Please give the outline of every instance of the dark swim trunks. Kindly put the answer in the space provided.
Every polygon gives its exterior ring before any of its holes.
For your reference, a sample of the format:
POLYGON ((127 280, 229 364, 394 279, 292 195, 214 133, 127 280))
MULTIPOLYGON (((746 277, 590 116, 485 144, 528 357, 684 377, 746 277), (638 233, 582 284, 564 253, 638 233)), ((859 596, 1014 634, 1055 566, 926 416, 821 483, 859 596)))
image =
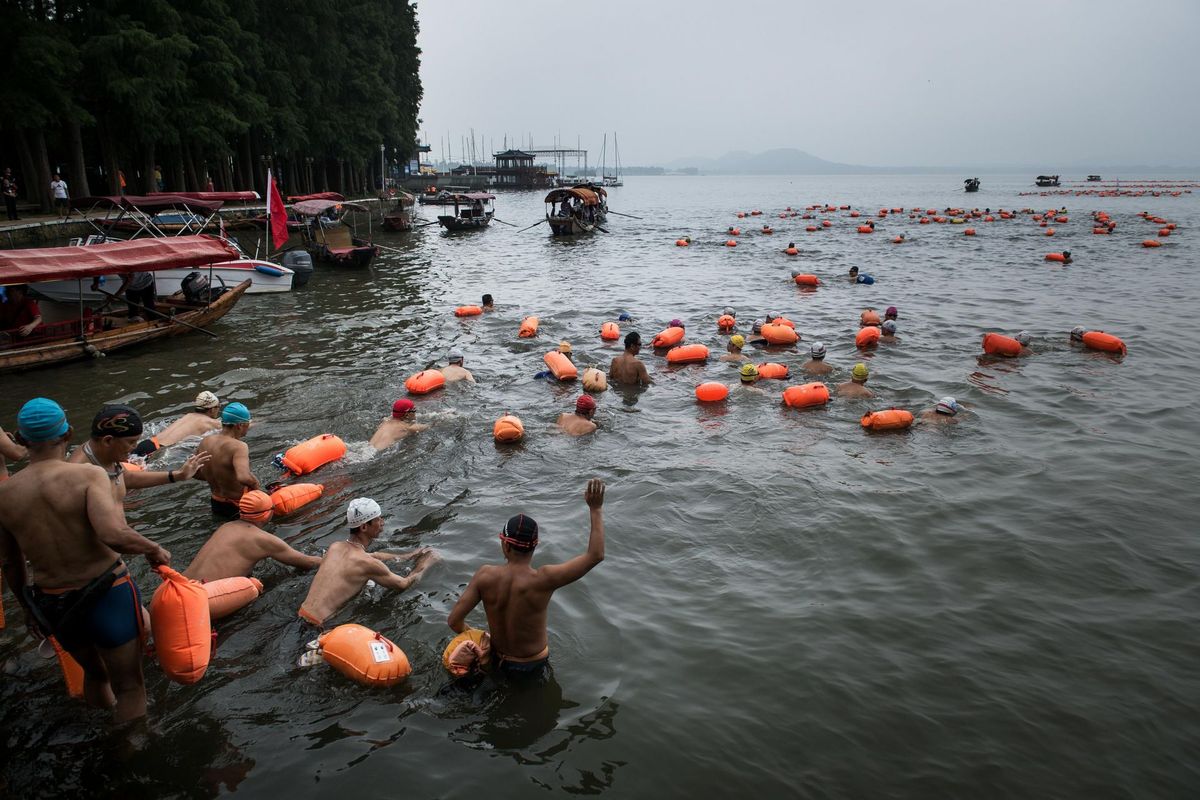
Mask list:
POLYGON ((549 679, 552 671, 549 656, 532 661, 514 661, 498 653, 494 657, 492 669, 495 673, 511 680, 518 681, 543 682, 549 679))
POLYGON ((152 437, 142 441, 133 449, 132 454, 144 458, 157 451, 160 447, 156 437, 152 437))
POLYGON ((43 590, 33 586, 27 588, 27 596, 36 620, 46 633, 54 635, 64 649, 72 653, 86 650, 91 647, 106 649, 116 648, 144 634, 140 593, 123 563, 119 559, 110 569, 80 588, 60 590, 43 590))
POLYGON ((213 514, 219 518, 227 520, 235 520, 239 518, 240 514, 239 504, 213 495, 210 500, 211 510, 213 514))

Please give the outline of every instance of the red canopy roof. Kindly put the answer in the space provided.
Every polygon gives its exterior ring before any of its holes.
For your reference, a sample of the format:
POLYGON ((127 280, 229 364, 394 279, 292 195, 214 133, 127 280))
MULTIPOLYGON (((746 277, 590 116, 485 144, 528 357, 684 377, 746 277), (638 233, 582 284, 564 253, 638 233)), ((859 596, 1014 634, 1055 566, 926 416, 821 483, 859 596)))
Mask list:
POLYGON ((311 200, 331 200, 341 202, 346 199, 342 194, 335 192, 320 192, 311 194, 295 196, 289 196, 286 200, 290 203, 301 202, 311 200))
POLYGON ((167 193, 163 192, 151 192, 149 197, 169 196, 180 197, 197 200, 233 202, 238 201, 252 201, 261 199, 256 191, 246 190, 242 191, 186 192, 167 193))
POLYGON ((225 201, 217 199, 201 199, 188 195, 162 194, 149 196, 103 196, 75 198, 71 200, 72 208, 85 211, 96 207, 123 208, 134 208, 144 212, 152 212, 169 209, 183 209, 214 212, 221 208, 225 201))
POLYGON ((28 283, 55 280, 79 279, 112 274, 198 267, 240 258, 239 252, 225 241, 213 236, 202 235, 144 239, 84 246, 8 250, 0 251, 0 284, 28 283))

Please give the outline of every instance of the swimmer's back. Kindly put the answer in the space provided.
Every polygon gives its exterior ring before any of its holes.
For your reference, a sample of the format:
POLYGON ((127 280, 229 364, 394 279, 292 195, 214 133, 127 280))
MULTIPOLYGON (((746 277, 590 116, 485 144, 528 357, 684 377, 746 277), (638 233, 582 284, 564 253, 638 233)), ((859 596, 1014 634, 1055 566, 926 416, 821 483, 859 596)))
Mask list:
POLYGON ((489 630, 496 647, 503 654, 517 658, 526 658, 538 655, 547 645, 546 621, 548 605, 554 589, 541 570, 513 569, 509 567, 485 566, 479 570, 479 590, 488 620, 489 630))

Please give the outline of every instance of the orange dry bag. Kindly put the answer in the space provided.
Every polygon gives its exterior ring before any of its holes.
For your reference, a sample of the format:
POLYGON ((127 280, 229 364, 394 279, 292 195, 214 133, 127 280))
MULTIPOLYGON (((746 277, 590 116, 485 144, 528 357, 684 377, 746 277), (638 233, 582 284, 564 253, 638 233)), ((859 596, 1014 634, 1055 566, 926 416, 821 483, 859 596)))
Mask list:
POLYGON ((667 354, 667 359, 668 363, 677 364, 700 362, 707 360, 709 354, 709 350, 705 345, 699 344, 691 344, 674 347, 670 349, 667 354))
POLYGON ((533 337, 537 334, 539 325, 539 319, 535 316, 530 316, 523 319, 520 325, 518 334, 519 338, 529 338, 533 337))
POLYGON ((680 327, 669 327, 656 335, 652 341, 652 347, 657 348, 664 348, 673 347, 683 340, 685 333, 684 329, 680 327))
POLYGON ((732 315, 723 314, 718 318, 717 323, 718 331, 723 333, 731 331, 736 325, 736 320, 732 315))
POLYGON ((910 412, 900 409, 889 409, 884 411, 870 412, 862 417, 861 424, 865 429, 876 431, 882 431, 903 430, 909 428, 915 419, 910 412))
POLYGON ((482 308, 478 306, 463 306, 455 309, 454 314, 459 317, 463 317, 481 315, 482 313, 482 308))
POLYGON ((417 373, 409 377, 405 383, 406 390, 411 394, 425 394, 444 387, 445 383, 445 377, 439 370, 429 369, 417 373))
POLYGON ((356 624, 344 624, 319 637, 318 642, 324 660, 345 676, 361 684, 369 686, 391 686, 405 679, 411 672, 411 667, 405 653, 389 639, 370 629, 356 624))
POLYGON ((1015 357, 1020 355, 1022 346, 1016 339, 996 333, 989 333, 984 335, 982 342, 984 351, 988 354, 1009 357, 1015 357))
POLYGON ((827 386, 819 381, 802 385, 788 387, 783 394, 783 400, 786 405, 793 408, 804 408, 824 405, 830 401, 830 394, 827 386))
POLYGON ((618 324, 614 322, 606 322, 601 325, 600 334, 601 339, 607 341, 614 341, 620 339, 620 330, 618 324))
POLYGON ((237 576, 205 582, 203 587, 208 599, 210 618, 216 620, 228 616, 244 607, 259 597, 262 591, 262 583, 257 579, 252 577, 237 576))
POLYGON ((877 344, 881 335, 880 329, 872 326, 860 328, 860 330, 855 337, 856 347, 861 348, 871 347, 877 344))
POLYGON ((801 275, 796 275, 794 279, 796 284, 803 286, 818 286, 820 282, 817 276, 809 274, 799 274, 801 275))
POLYGON ((873 309, 866 309, 860 315, 860 322, 861 326, 879 326, 881 323, 881 319, 878 312, 873 309))
POLYGON ((323 484, 301 483, 282 487, 270 495, 276 515, 284 515, 292 513, 311 502, 319 498, 323 492, 323 484))
POLYGON ((468 629, 453 638, 443 651, 443 665, 453 676, 460 677, 479 670, 487 665, 490 659, 491 642, 489 632, 481 630, 468 629))
POLYGON ((1047 261, 1065 263, 1065 256, 1061 253, 1050 253, 1045 255, 1045 260, 1047 261))
POLYGON ((304 475, 312 472, 322 466, 343 457, 347 449, 345 443, 334 434, 323 434, 296 445, 287 450, 280 459, 284 468, 294 475, 304 475))
POLYGON ((78 663, 59 643, 55 637, 51 636, 47 639, 52 645, 61 669, 68 694, 72 698, 81 699, 83 695, 84 673, 82 668, 78 663))
POLYGON ((783 324, 768 324, 761 327, 761 334, 768 343, 778 345, 786 345, 796 343, 800 338, 793 328, 783 324))
POLYGON ((577 379, 578 374, 577 367, 567 356, 560 352, 556 351, 552 351, 544 354, 544 361, 555 378, 560 381, 565 381, 577 379))
POLYGON ((794 256, 798 255, 798 248, 790 247, 785 250, 786 254, 790 256, 794 256))
POLYGON ((195 683, 203 677, 211 658, 212 632, 208 596, 202 584, 188 579, 168 566, 156 566, 155 570, 163 580, 153 596, 150 605, 151 624, 158 658, 164 672, 171 680, 185 685, 195 683))
POLYGON ((695 394, 698 401, 705 402, 714 402, 726 399, 729 393, 729 389, 725 384, 718 382, 707 382, 701 384, 696 387, 695 394))
POLYGON ((789 372, 788 368, 785 364, 768 362, 757 366, 758 372, 759 379, 787 379, 789 372))
POLYGON ((513 415, 505 415, 500 418, 494 423, 493 432, 494 441, 504 443, 508 443, 520 441, 524 435, 524 431, 523 424, 519 418, 513 415))
POLYGON ((1107 352, 1124 355, 1127 351, 1126 346, 1122 340, 1115 336, 1099 331, 1090 331, 1083 334, 1082 339, 1084 345, 1090 348, 1107 352))

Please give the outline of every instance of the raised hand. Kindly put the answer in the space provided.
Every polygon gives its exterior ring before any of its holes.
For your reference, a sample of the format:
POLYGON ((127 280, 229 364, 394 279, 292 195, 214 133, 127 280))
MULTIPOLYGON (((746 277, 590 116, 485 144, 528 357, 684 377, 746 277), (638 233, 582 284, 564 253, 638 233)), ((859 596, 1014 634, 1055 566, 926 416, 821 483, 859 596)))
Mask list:
POLYGON ((605 490, 605 483, 600 479, 591 479, 588 483, 585 492, 585 501, 590 508, 599 508, 603 505, 605 490))

